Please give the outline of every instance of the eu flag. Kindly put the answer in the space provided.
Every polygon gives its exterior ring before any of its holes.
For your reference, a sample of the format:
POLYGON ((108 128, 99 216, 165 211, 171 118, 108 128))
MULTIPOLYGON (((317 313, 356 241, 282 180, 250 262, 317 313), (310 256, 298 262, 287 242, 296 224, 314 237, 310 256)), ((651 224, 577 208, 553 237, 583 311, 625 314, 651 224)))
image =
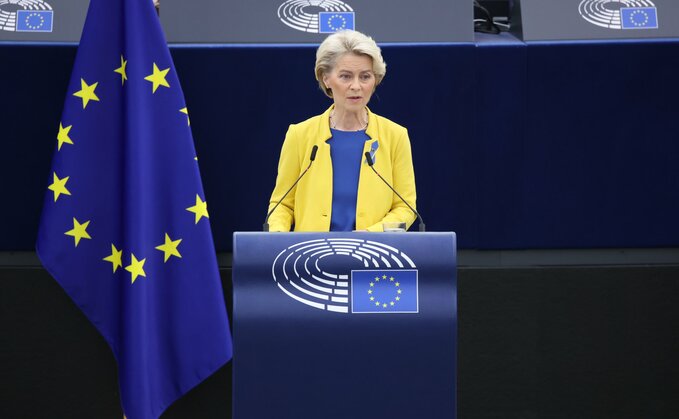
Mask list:
POLYGON ((16 31, 21 32, 52 32, 53 28, 53 11, 49 10, 17 10, 17 14, 16 31))
POLYGON ((621 16, 622 29, 658 29, 657 9, 654 7, 629 7, 629 8, 620 8, 621 16))
POLYGON ((130 419, 159 417, 170 404, 225 364, 232 356, 231 339, 203 188, 189 124, 187 107, 156 12, 150 0, 91 0, 63 109, 36 247, 42 263, 107 340, 117 360, 123 412, 130 419))
POLYGON ((342 30, 351 30, 355 29, 354 25, 355 16, 354 12, 319 12, 319 33, 333 33, 342 30))
POLYGON ((419 309, 418 304, 418 270, 386 270, 357 270, 351 272, 351 289, 352 313, 417 313, 419 309))

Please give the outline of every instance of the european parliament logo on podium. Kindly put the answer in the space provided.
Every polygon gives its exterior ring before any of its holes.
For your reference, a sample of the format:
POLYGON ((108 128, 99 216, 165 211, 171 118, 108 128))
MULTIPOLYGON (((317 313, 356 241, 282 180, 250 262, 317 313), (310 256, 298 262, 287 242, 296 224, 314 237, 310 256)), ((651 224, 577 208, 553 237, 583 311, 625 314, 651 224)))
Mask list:
POLYGON ((298 302, 314 308, 340 313, 419 313, 418 272, 416 265, 408 255, 394 247, 377 241, 348 238, 325 238, 294 243, 276 255, 272 265, 272 273, 275 283, 285 295, 298 302))
POLYGON ((418 297, 417 270, 359 270, 352 272, 351 284, 352 292, 352 313, 418 313, 418 297))
POLYGON ((322 418, 327 419, 404 418, 456 419, 457 331, 456 235, 451 232, 383 233, 379 232, 235 232, 233 249, 233 317, 234 343, 233 419, 270 418, 322 418))

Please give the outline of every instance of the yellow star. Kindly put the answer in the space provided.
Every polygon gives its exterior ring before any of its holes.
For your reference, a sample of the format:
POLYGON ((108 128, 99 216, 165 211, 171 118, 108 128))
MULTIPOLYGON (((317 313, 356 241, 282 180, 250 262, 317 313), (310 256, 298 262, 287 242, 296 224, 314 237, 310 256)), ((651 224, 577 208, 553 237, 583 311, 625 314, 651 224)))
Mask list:
POLYGON ((370 297, 370 301, 374 301, 375 298, 372 296, 370 297))
POLYGON ((87 239, 91 239, 91 237, 86 230, 90 222, 89 220, 81 224, 77 220, 74 216, 73 221, 73 229, 66 232, 65 235, 73 236, 75 240, 75 245, 77 248, 79 241, 83 238, 87 239))
POLYGON ((66 183, 69 178, 68 176, 64 178, 59 179, 56 173, 57 172, 53 172, 53 183, 47 187, 54 192, 54 201, 56 202, 58 198, 61 194, 70 195, 72 194, 68 191, 66 187, 66 183))
POLYGON ((383 275, 382 279, 387 279, 387 275, 383 275))
POLYGON ((395 302, 394 304, 394 301, 391 301, 390 304, 392 306, 394 306, 395 302))
POLYGON ((188 111, 187 107, 185 107, 179 110, 179 111, 187 115, 187 123, 190 127, 190 119, 188 115, 188 111))
POLYGON ((115 273, 119 267, 122 267, 122 250, 118 250, 115 246, 114 244, 111 244, 112 251, 111 255, 108 256, 102 259, 105 261, 110 262, 112 263, 113 273, 115 273))
POLYGON ((370 287, 374 287, 374 283, 372 282, 369 283, 370 287))
POLYGON ((394 277, 392 277, 394 276, 390 277, 390 281, 393 282, 394 281, 394 277))
POLYGON ((201 198, 196 194, 196 202, 194 206, 186 208, 187 211, 195 213, 195 223, 197 224, 199 220, 203 217, 209 218, 207 207, 207 203, 201 200, 201 198))
POLYGON ((61 123, 60 122, 59 131, 59 132, 57 136, 58 142, 58 151, 59 151, 64 143, 70 144, 73 145, 73 141, 69 138, 69 133, 72 127, 72 125, 66 126, 68 127, 63 127, 61 123))
POLYGON ((171 256, 175 256, 181 258, 181 254, 178 252, 177 247, 183 239, 177 239, 179 240, 172 241, 167 233, 165 235, 165 243, 156 247, 156 249, 164 252, 164 262, 166 262, 171 256))
POLYGON ((133 284, 138 276, 146 277, 145 271, 143 269, 145 262, 145 258, 140 261, 136 259, 135 255, 133 253, 131 256, 131 264, 125 267, 125 270, 131 273, 132 277, 131 282, 133 284))
POLYGON ((395 285, 396 287, 400 287, 400 282, 396 282, 395 285))
POLYGON ((150 82, 152 82, 153 86, 153 92, 154 94, 159 86, 170 87, 168 83, 165 78, 170 69, 170 68, 165 69, 160 71, 156 64, 157 63, 153 63, 153 73, 145 77, 144 79, 150 82))
POLYGON ((368 292, 368 294, 372 294, 373 292, 373 290, 369 289, 368 292))
POLYGON ((81 78, 81 90, 77 91, 73 95, 82 99, 83 103, 83 109, 85 109, 90 100, 96 101, 100 101, 94 92, 98 84, 98 82, 93 83, 92 85, 88 85, 85 80, 81 78))
POLYGON ((380 304, 379 300, 378 302, 377 300, 375 303, 376 306, 379 306, 380 304))
POLYGON ((127 80, 126 70, 127 60, 124 60, 122 53, 121 56, 121 66, 113 71, 121 75, 121 81, 124 86, 124 81, 127 80))
POLYGON ((400 299, 400 296, 396 296, 395 299, 397 301, 401 300, 400 299))
POLYGON ((383 303, 383 308, 386 308, 387 306, 387 304, 385 303, 383 303))
POLYGON ((401 294, 402 292, 401 288, 400 290, 399 288, 397 291, 398 294, 401 294))
POLYGON ((377 275, 375 278, 376 281, 379 281, 379 277, 377 275))

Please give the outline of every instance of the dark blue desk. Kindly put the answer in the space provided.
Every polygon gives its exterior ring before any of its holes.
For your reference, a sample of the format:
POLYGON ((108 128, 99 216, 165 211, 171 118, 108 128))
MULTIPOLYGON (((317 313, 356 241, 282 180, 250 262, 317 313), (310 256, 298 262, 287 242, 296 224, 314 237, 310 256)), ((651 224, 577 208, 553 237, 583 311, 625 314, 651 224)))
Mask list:
POLYGON ((268 418, 291 419, 338 419, 407 418, 452 419, 456 418, 457 338, 457 295, 455 234, 441 233, 238 233, 234 234, 233 306, 234 359, 233 364, 233 393, 234 419, 268 418))
MULTIPOLYGON (((679 144, 677 140, 679 40, 596 42, 523 43, 508 35, 478 37, 476 44, 418 45, 385 45, 383 50, 388 66, 387 77, 373 98, 370 108, 410 128, 419 196, 418 205, 431 231, 457 230, 460 248, 502 249, 519 248, 664 247, 679 245, 679 144)), ((172 51, 186 97, 218 250, 230 250, 232 231, 259 229, 275 178, 278 155, 287 125, 323 111, 330 104, 313 79, 314 47, 238 46, 174 46, 172 51)), ((0 78, 3 82, 1 119, 3 146, 0 175, 4 181, 0 250, 25 250, 33 246, 64 96, 75 52, 74 46, 33 46, 0 44, 0 78)))

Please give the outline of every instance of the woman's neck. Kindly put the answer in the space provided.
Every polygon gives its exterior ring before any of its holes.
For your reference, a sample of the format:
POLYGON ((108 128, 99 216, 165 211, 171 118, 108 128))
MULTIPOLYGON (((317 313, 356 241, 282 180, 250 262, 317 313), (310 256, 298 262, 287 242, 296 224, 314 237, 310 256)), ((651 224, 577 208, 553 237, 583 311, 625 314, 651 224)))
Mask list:
POLYGON ((351 112, 334 108, 330 114, 330 128, 345 131, 357 131, 366 129, 368 124, 368 111, 364 108, 357 112, 351 112))

